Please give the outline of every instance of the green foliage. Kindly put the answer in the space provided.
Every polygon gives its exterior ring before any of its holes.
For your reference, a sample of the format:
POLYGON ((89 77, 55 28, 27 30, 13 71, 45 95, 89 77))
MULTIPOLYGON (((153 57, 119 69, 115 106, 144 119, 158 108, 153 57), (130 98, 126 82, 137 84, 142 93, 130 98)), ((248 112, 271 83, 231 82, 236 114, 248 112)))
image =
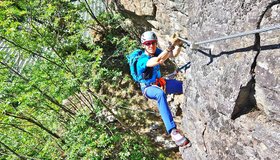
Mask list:
POLYGON ((107 159, 105 158, 114 159, 151 159, 156 157, 151 146, 152 146, 148 139, 144 137, 138 137, 134 135, 127 132, 120 132, 118 128, 112 125, 104 123, 101 121, 97 122, 93 122, 91 116, 85 113, 81 113, 77 116, 76 121, 71 122, 66 126, 67 130, 64 135, 67 145, 64 146, 64 154, 68 156, 65 156, 70 159, 107 159))
POLYGON ((109 29, 105 31, 101 31, 97 34, 101 34, 101 40, 97 42, 96 43, 104 48, 104 52, 103 65, 111 66, 112 67, 119 68, 120 66, 124 66, 125 58, 124 56, 129 53, 136 48, 137 48, 137 41, 132 39, 131 38, 130 33, 126 31, 127 30, 123 28, 122 29, 121 24, 123 24, 124 19, 120 14, 116 14, 112 15, 107 13, 103 13, 98 16, 100 20, 100 22, 107 24, 108 28, 109 29), (115 63, 117 67, 115 67, 115 63))
MULTIPOLYGON (((97 18, 105 28, 100 27, 96 21, 85 21, 81 16, 81 12, 86 11, 84 4, 76 5, 65 0, 49 1, 45 0, 23 1, 2 0, 0 4, 0 41, 4 41, 9 50, 0 51, 0 151, 1 159, 60 159, 64 158, 71 159, 103 159, 107 158, 130 159, 157 159, 156 150, 146 136, 139 136, 122 129, 118 122, 109 123, 103 114, 105 109, 104 104, 112 108, 117 103, 109 101, 113 99, 119 103, 125 100, 109 92, 99 95, 95 92, 90 96, 85 92, 91 89, 98 91, 106 86, 113 90, 126 89, 119 86, 123 80, 128 82, 125 55, 133 50, 136 46, 136 41, 131 39, 130 34, 120 25, 124 18, 118 14, 101 13, 97 18), (98 30, 97 34, 101 35, 99 40, 92 42, 91 38, 85 37, 84 34, 89 28, 98 30), (16 59, 29 60, 22 70, 16 59), (102 99, 109 100, 101 103, 102 99), (79 103, 75 102, 78 98, 79 103)), ((126 102, 122 105, 131 105, 126 102)))

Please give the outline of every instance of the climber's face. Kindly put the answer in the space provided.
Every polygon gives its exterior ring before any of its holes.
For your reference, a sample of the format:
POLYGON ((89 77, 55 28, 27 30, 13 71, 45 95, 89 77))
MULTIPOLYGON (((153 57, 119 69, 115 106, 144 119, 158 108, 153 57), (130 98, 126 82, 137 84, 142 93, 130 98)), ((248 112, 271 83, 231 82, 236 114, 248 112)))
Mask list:
POLYGON ((155 41, 149 41, 143 44, 143 45, 146 51, 147 52, 151 55, 153 55, 155 53, 157 45, 157 42, 155 41))

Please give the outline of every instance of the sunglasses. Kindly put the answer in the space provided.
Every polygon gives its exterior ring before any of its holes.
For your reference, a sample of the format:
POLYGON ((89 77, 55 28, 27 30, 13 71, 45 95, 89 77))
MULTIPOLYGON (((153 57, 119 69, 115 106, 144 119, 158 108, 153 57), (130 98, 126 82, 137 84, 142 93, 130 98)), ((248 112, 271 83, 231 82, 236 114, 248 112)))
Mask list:
POLYGON ((147 42, 143 44, 147 46, 153 45, 157 44, 155 43, 157 42, 147 42))

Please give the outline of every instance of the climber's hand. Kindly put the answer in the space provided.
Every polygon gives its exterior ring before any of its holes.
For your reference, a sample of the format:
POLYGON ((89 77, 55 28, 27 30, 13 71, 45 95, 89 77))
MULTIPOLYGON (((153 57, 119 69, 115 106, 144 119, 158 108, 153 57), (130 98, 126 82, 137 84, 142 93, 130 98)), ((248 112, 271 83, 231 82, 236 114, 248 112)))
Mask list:
POLYGON ((175 32, 177 33, 174 33, 171 37, 170 35, 169 41, 172 46, 180 46, 180 48, 183 44, 183 43, 179 38, 179 33, 175 32))

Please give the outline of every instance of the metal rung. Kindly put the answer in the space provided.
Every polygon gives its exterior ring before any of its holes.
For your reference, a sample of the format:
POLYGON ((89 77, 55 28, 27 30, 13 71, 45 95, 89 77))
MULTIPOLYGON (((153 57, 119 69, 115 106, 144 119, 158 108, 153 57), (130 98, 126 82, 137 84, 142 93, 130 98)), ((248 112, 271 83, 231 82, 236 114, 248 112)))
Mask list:
POLYGON ((266 32, 272 30, 280 29, 280 24, 270 27, 259 29, 254 30, 240 33, 235 34, 231 35, 218 38, 207 40, 199 42, 194 43, 200 45, 203 44, 210 43, 219 41, 229 39, 240 37, 248 35, 253 34, 264 32, 266 32))
POLYGON ((200 46, 200 45, 208 43, 211 43, 224 40, 240 37, 258 33, 265 32, 273 30, 280 29, 280 24, 278 24, 273 26, 260 29, 258 29, 250 31, 239 33, 222 37, 208 40, 203 41, 199 42, 192 42, 187 40, 180 37, 178 38, 183 42, 188 44, 192 50, 196 50, 200 49, 205 50, 212 50, 213 48, 214 47, 210 47, 200 46))

